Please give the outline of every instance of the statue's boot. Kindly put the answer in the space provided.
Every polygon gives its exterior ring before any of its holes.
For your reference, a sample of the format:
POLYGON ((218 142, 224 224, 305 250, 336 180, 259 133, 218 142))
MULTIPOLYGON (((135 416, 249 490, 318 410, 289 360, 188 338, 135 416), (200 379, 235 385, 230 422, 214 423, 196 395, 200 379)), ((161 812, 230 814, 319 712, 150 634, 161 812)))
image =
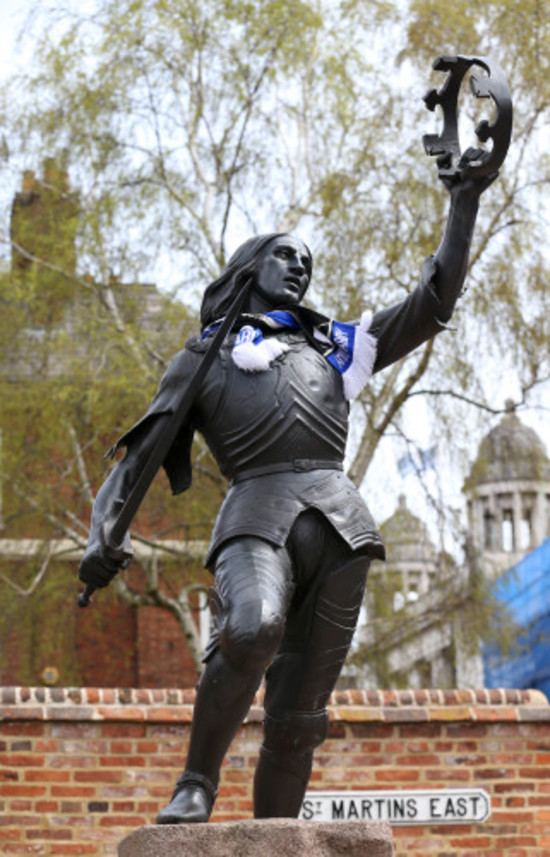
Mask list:
POLYGON ((294 760, 280 759, 262 747, 254 781, 254 818, 297 818, 301 808, 311 772, 313 752, 297 754, 294 760), (286 768, 282 766, 287 762, 286 768))
POLYGON ((156 820, 157 824, 175 824, 205 822, 210 818, 216 796, 221 763, 234 736, 247 714, 263 674, 263 666, 252 672, 246 672, 232 665, 224 653, 218 650, 207 664, 199 683, 195 705, 188 758, 185 772, 177 781, 171 801, 158 815, 156 820))
POLYGON ((326 710, 310 712, 289 712, 281 720, 266 714, 264 722, 264 738, 254 779, 254 818, 298 817, 311 773, 314 748, 322 743, 328 733, 328 716, 326 710))
POLYGON ((217 792, 212 782, 206 777, 193 772, 187 771, 177 781, 170 803, 157 815, 156 824, 175 824, 207 822, 212 811, 217 792))

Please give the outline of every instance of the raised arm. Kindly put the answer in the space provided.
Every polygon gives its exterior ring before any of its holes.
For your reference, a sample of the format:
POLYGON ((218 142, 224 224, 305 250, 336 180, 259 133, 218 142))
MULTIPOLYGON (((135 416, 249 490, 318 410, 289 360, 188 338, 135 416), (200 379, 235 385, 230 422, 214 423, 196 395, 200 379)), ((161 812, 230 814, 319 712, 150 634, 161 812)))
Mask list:
MULTIPOLYGON (((496 175, 476 179, 469 178, 465 180, 455 179, 451 182, 444 182, 450 194, 450 206, 444 236, 436 252, 425 261, 418 286, 405 300, 374 314, 370 331, 377 339, 377 357, 373 370, 377 372, 408 354, 423 343, 445 329, 454 309, 456 302, 462 291, 468 266, 470 248, 478 210, 480 195, 494 180, 496 175)), ((463 157, 474 157, 475 150, 470 150, 463 157)))
MULTIPOLYGON (((476 180, 472 178, 464 180, 456 180, 451 183, 444 182, 450 194, 450 206, 445 231, 440 245, 433 257, 435 268, 432 280, 433 286, 439 302, 439 321, 446 322, 450 319, 456 302, 462 291, 468 265, 469 255, 481 194, 496 178, 496 174, 476 180)), ((471 150, 462 157, 474 157, 475 150, 471 150)))

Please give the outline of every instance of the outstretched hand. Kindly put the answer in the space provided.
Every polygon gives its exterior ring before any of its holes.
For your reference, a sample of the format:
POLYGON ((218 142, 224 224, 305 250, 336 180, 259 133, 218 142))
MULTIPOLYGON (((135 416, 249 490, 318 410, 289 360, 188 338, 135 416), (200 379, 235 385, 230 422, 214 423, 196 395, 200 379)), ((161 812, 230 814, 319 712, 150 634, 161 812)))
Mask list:
POLYGON ((479 148, 468 148, 461 156, 455 168, 451 170, 450 155, 447 163, 443 161, 438 162, 440 168, 439 177, 451 195, 469 193, 473 196, 479 197, 495 180, 499 173, 485 173, 482 168, 483 163, 487 156, 486 150, 479 148))

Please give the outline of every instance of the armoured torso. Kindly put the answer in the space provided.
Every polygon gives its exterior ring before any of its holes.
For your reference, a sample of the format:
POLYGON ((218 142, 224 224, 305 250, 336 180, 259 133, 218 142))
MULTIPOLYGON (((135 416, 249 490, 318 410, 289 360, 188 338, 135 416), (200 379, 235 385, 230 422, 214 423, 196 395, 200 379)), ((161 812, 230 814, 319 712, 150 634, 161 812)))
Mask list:
MULTIPOLYGON (((238 369, 231 358, 231 343, 220 350, 197 396, 190 424, 184 425, 163 462, 175 494, 188 488, 191 480, 190 449, 194 428, 203 434, 222 471, 233 483, 221 508, 214 529, 206 564, 211 563, 218 548, 228 539, 244 535, 256 536, 283 546, 298 515, 306 509, 317 508, 354 550, 365 550, 371 557, 384 558, 384 548, 371 516, 357 488, 341 471, 348 428, 348 408, 339 374, 299 333, 278 334, 290 347, 266 372, 250 373, 238 369)), ((370 330, 377 339, 376 371, 391 364, 445 327, 438 319, 439 302, 427 276, 403 302, 374 315, 370 330)), ((173 413, 206 348, 194 341, 176 355, 162 379, 159 390, 146 415, 119 440, 113 449, 138 441, 152 419, 173 413)))
POLYGON ((341 378, 324 357, 307 344, 301 334, 287 334, 283 337, 290 349, 265 372, 249 373, 238 369, 232 360, 230 347, 223 349, 216 366, 208 375, 194 410, 194 422, 205 438, 223 474, 234 480, 247 472, 293 462, 315 461, 338 464, 343 462, 347 436, 349 407, 343 395, 341 378))
POLYGON ((351 547, 365 550, 372 556, 383 557, 383 546, 367 507, 355 487, 342 471, 347 437, 349 406, 344 397, 341 376, 305 339, 301 333, 283 335, 290 349, 274 362, 269 371, 254 373, 243 372, 233 363, 230 346, 223 349, 198 398, 193 415, 194 425, 204 436, 222 471, 233 483, 216 520, 207 560, 211 564, 218 548, 229 539, 244 535, 254 535, 282 546, 297 516, 306 509, 316 508, 323 514, 351 547))

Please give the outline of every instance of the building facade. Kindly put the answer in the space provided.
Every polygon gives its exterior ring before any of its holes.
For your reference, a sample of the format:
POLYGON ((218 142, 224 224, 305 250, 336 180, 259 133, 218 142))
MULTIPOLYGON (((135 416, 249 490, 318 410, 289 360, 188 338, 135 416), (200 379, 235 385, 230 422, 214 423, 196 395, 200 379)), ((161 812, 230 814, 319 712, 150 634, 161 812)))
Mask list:
POLYGON ((550 462, 544 443, 535 431, 522 423, 515 412, 512 402, 507 401, 504 417, 482 440, 464 487, 467 507, 469 536, 464 564, 457 566, 449 557, 437 552, 423 523, 407 509, 404 498, 400 498, 398 509, 382 527, 388 547, 388 558, 385 564, 373 563, 367 605, 367 621, 359 644, 360 664, 354 680, 368 687, 456 687, 461 688, 484 687, 488 678, 485 674, 482 651, 483 627, 479 628, 484 606, 475 600, 486 597, 488 586, 491 597, 499 597, 495 587, 497 581, 543 543, 550 535, 550 462))

